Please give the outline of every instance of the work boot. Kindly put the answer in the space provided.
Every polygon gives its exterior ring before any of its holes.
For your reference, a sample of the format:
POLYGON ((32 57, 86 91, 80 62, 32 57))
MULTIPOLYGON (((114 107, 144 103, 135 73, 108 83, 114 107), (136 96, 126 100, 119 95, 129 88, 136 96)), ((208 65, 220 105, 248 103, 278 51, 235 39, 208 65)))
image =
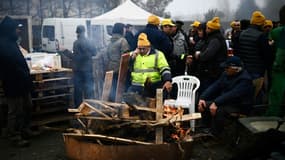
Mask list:
POLYGON ((26 140, 25 140, 19 135, 12 135, 14 136, 9 136, 9 140, 12 142, 13 146, 20 147, 28 147, 30 144, 30 142, 26 140))
POLYGON ((22 132, 22 137, 25 138, 29 138, 34 137, 40 135, 40 132, 36 131, 32 131, 31 129, 24 129, 22 132))

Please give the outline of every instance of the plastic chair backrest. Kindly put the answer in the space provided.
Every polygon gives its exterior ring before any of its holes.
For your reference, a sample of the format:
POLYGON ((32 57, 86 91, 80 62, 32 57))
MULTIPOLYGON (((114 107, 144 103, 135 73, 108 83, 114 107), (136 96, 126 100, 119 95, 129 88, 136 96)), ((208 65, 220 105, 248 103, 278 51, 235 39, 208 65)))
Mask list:
POLYGON ((175 104, 175 106, 189 107, 190 111, 188 112, 193 113, 194 113, 195 103, 195 98, 196 92, 200 85, 200 82, 198 78, 194 76, 186 75, 181 75, 183 76, 179 76, 172 78, 172 83, 176 83, 178 88, 177 97, 175 104))

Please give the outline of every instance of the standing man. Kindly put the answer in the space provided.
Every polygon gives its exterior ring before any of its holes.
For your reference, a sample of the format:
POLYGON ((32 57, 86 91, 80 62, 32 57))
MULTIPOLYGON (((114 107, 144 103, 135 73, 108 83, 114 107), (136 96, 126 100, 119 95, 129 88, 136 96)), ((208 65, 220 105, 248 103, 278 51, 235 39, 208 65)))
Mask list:
POLYGON ((272 69, 272 82, 271 89, 269 95, 269 107, 266 113, 267 116, 277 116, 284 117, 285 113, 285 108, 284 103, 285 83, 284 84, 285 78, 285 25, 285 5, 280 9, 279 14, 281 26, 277 27, 278 28, 273 29, 269 36, 269 37, 276 49, 276 54, 272 69))
POLYGON ((207 22, 206 27, 207 38, 204 45, 201 49, 200 51, 196 51, 194 55, 195 60, 196 58, 197 66, 197 75, 200 80, 201 84, 198 90, 200 94, 201 93, 207 88, 216 80, 217 80, 223 71, 220 67, 220 63, 224 62, 226 60, 227 54, 226 44, 225 39, 220 30, 221 26, 219 17, 214 17, 213 19, 207 22))
POLYGON ((126 39, 130 47, 130 50, 135 50, 136 46, 136 40, 134 35, 132 31, 133 30, 133 26, 130 24, 126 24, 125 29, 126 29, 125 36, 126 39))
POLYGON ((18 45, 21 51, 24 56, 28 54, 28 51, 21 46, 21 43, 22 39, 21 34, 23 29, 23 25, 22 24, 18 24, 16 29, 16 33, 18 37, 17 42, 18 45))
POLYGON ((250 26, 245 30, 241 32, 239 39, 239 48, 238 52, 235 52, 235 55, 241 58, 244 63, 245 67, 252 77, 253 80, 259 78, 264 77, 264 75, 266 67, 266 57, 269 52, 270 54, 270 50, 267 39, 263 33, 262 28, 264 24, 265 20, 265 16, 259 11, 254 11, 252 15, 250 22, 250 26))
POLYGON ((31 96, 30 93, 32 89, 32 81, 30 77, 30 72, 27 64, 23 55, 22 54, 16 41, 18 38, 16 33, 16 29, 17 25, 15 21, 9 17, 7 15, 2 21, 0 25, 0 78, 2 81, 4 92, 8 105, 8 123, 7 125, 9 137, 16 145, 21 147, 26 146, 30 143, 22 138, 26 135, 29 136, 31 132, 30 128, 30 118, 32 106, 31 96))
POLYGON ((108 59, 108 64, 106 65, 107 71, 113 71, 113 78, 110 96, 109 99, 109 100, 114 102, 115 101, 116 91, 117 84, 119 71, 120 67, 120 61, 122 54, 123 54, 129 51, 129 47, 130 49, 128 42, 124 36, 125 34, 125 25, 122 23, 115 23, 113 27, 111 40, 107 47, 107 52, 106 52, 108 59))
POLYGON ((86 38, 85 35, 85 27, 82 25, 78 25, 76 31, 77 35, 77 39, 73 44, 73 54, 72 59, 73 63, 74 85, 74 103, 75 107, 78 107, 81 103, 83 98, 89 99, 90 98, 94 98, 94 82, 92 68, 92 56, 96 56, 96 50, 94 46, 92 46, 91 41, 86 38))
POLYGON ((145 33, 147 35, 148 39, 152 45, 153 48, 162 51, 164 54, 166 59, 169 60, 172 58, 173 45, 172 45, 171 41, 167 35, 159 29, 160 21, 159 17, 158 17, 154 15, 150 15, 148 18, 148 23, 145 28, 141 31, 135 36, 137 41, 139 34, 141 33, 145 33))
POLYGON ((263 26, 265 22, 265 17, 260 11, 256 11, 251 14, 253 15, 252 16, 250 22, 250 26, 245 30, 241 32, 239 39, 239 48, 237 52, 235 52, 235 55, 241 58, 244 63, 245 69, 248 71, 252 78, 255 88, 255 96, 256 102, 254 103, 261 103, 262 97, 263 95, 260 95, 262 87, 264 83, 264 77, 266 69, 269 68, 270 60, 270 47, 268 43, 268 39, 263 32, 263 26))

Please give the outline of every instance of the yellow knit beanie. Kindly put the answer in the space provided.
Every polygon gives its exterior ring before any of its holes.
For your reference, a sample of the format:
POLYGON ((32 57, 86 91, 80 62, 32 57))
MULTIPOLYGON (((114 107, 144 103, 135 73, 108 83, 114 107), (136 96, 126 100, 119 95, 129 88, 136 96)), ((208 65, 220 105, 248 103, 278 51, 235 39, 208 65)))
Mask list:
POLYGON ((195 27, 199 27, 200 23, 199 21, 195 21, 189 26, 195 27))
POLYGON ((207 27, 215 30, 219 30, 221 26, 220 24, 220 20, 219 17, 214 17, 213 19, 207 22, 207 27))
POLYGON ((146 34, 145 33, 141 33, 138 38, 137 46, 140 47, 146 47, 150 46, 150 43, 148 39, 146 34))
POLYGON ((160 20, 159 17, 158 17, 154 15, 150 15, 148 18, 148 24, 159 25, 160 24, 160 20))
POLYGON ((250 22, 251 24, 258 25, 264 25, 265 20, 265 16, 259 11, 254 11, 252 14, 252 16, 250 22))
POLYGON ((273 24, 271 20, 265 20, 264 26, 268 26, 273 27, 273 24))

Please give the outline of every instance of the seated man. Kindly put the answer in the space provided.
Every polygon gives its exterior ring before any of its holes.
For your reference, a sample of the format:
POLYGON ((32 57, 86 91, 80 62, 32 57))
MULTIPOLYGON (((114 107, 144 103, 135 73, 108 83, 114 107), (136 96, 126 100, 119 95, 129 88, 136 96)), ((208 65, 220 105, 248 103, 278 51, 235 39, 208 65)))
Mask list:
POLYGON ((210 132, 215 135, 219 135, 223 131, 225 118, 231 113, 247 113, 252 105, 253 97, 253 86, 251 77, 245 69, 243 69, 243 65, 239 57, 233 56, 227 59, 221 66, 225 69, 224 73, 220 76, 218 80, 213 83, 209 88, 204 91, 200 97, 198 105, 198 111, 202 113, 202 122, 206 127, 210 127, 210 132))
POLYGON ((162 88, 167 90, 165 91, 170 91, 172 87, 171 78, 171 74, 169 66, 166 59, 164 55, 161 51, 156 50, 152 48, 150 42, 147 37, 146 33, 141 33, 138 38, 137 46, 138 46, 136 50, 130 53, 131 55, 131 85, 128 89, 128 92, 135 92, 146 97, 155 97, 157 88, 162 88))

